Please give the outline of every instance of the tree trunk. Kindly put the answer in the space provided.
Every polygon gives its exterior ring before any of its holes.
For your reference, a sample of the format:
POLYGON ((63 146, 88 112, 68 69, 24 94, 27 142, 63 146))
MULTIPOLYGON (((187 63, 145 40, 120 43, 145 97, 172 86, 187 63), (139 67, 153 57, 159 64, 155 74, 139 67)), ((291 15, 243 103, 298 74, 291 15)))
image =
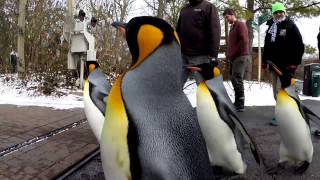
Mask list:
POLYGON ((252 47, 254 35, 253 32, 254 32, 252 26, 254 15, 253 10, 254 12, 254 0, 247 0, 247 7, 250 12, 252 12, 252 17, 249 18, 246 23, 247 23, 247 25, 249 36, 249 59, 245 75, 245 79, 247 80, 251 80, 253 78, 252 75, 252 65, 253 65, 252 61, 253 53, 253 49, 252 47))
POLYGON ((157 17, 160 18, 164 18, 165 6, 166 2, 165 4, 164 0, 158 0, 158 6, 159 4, 157 11, 157 17))
POLYGON ((26 6, 27 0, 20 0, 19 3, 19 8, 18 25, 19 30, 17 44, 18 58, 17 69, 19 74, 22 75, 25 71, 25 64, 24 51, 24 47, 25 23, 25 18, 26 6))

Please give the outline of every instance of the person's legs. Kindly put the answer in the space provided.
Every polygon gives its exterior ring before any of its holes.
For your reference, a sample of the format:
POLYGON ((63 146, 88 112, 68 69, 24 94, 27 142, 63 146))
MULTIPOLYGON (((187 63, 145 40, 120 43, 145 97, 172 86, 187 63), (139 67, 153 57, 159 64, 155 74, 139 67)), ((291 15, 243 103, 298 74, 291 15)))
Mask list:
POLYGON ((247 80, 251 80, 252 76, 252 68, 253 70, 252 65, 252 56, 248 56, 248 59, 247 64, 245 69, 244 78, 242 79, 247 80))
POLYGON ((183 54, 182 53, 183 68, 182 73, 182 77, 181 75, 182 79, 181 79, 183 87, 186 82, 190 74, 189 70, 186 68, 186 64, 187 65, 189 64, 188 57, 189 56, 187 56, 183 54))
POLYGON ((214 63, 211 63, 211 58, 210 60, 209 56, 189 56, 183 55, 183 59, 185 59, 185 63, 186 61, 187 65, 189 65, 201 68, 201 71, 198 72, 202 75, 203 79, 208 80, 213 78, 213 71, 214 63))
POLYGON ((270 70, 271 81, 273 90, 273 95, 275 100, 276 100, 277 94, 281 86, 279 78, 276 73, 272 70, 270 70))
MULTIPOLYGON (((281 86, 280 80, 276 73, 274 72, 276 71, 270 70, 271 81, 273 90, 273 95, 275 100, 276 100, 277 94, 281 86)), ((278 124, 275 118, 276 117, 273 117, 270 123, 270 125, 277 126, 278 124)))
POLYGON ((244 101, 245 103, 244 89, 243 80, 246 67, 248 58, 248 56, 240 56, 232 61, 232 70, 231 81, 234 88, 235 94, 235 102, 234 104, 238 112, 239 111, 244 111, 244 101))
POLYGON ((17 69, 16 64, 15 65, 14 63, 12 68, 13 68, 12 72, 15 73, 17 72, 17 69))

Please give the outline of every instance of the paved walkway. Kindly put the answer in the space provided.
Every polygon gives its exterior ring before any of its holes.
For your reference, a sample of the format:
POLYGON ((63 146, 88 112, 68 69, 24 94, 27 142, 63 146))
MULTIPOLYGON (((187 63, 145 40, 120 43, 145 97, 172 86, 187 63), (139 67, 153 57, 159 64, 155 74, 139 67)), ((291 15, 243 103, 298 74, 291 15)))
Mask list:
MULTIPOLYGON (((4 156, 0 157, 0 180, 23 179, 52 179, 62 172, 68 167, 77 162, 98 147, 97 142, 86 122, 78 126, 44 140, 20 149, 4 156)), ((0 153, 5 149, 14 145, 24 142, 29 139, 36 137, 78 121, 84 118, 84 114, 82 109, 65 110, 54 110, 49 108, 35 107, 19 107, 8 105, 0 105, 0 153)), ((274 113, 274 107, 269 106, 247 107, 245 112, 238 114, 251 135, 255 138, 264 160, 268 167, 275 166, 278 160, 278 154, 280 139, 278 128, 273 126, 268 125, 274 113)), ((313 136, 314 152, 313 160, 307 172, 302 175, 297 175, 293 174, 293 168, 289 168, 279 175, 271 176, 265 173, 265 168, 257 166, 253 159, 251 153, 247 150, 242 154, 248 166, 246 173, 242 178, 252 180, 291 179, 296 180, 305 179, 312 180, 320 179, 320 138, 313 136)), ((90 176, 86 173, 70 177, 69 179, 89 179, 93 176, 96 179, 103 179, 101 163, 98 163, 90 169, 97 169, 96 173, 92 172, 90 176)), ((316 113, 320 116, 320 102, 307 100, 304 102, 316 113)), ((313 124, 313 129, 318 127, 313 124)))
MULTIPOLYGON (((238 114, 248 131, 252 136, 257 144, 264 161, 267 167, 271 167, 276 165, 279 157, 278 155, 280 139, 278 127, 270 126, 269 123, 274 114, 274 107, 270 106, 256 106, 251 107, 246 107, 246 111, 238 114)), ((259 167, 253 158, 251 152, 247 148, 243 153, 243 157, 248 166, 246 173, 242 176, 234 179, 259 180, 316 180, 320 179, 320 138, 313 136, 314 153, 312 162, 308 170, 302 175, 297 175, 293 173, 294 168, 289 167, 281 174, 271 176, 267 174, 263 166, 259 167)), ((100 161, 95 160, 82 168, 82 171, 79 171, 69 176, 66 180, 85 180, 89 179, 100 180, 104 180, 102 170, 102 166, 100 161)), ((318 101, 305 100, 304 103, 316 113, 320 116, 320 102, 318 101)), ((312 128, 320 128, 313 124, 312 124, 312 128)), ((229 178, 222 178, 223 180, 227 180, 229 178)))
MULTIPOLYGON (((21 148, 18 150, 0 157, 0 179, 51 179, 55 177, 65 169, 78 161, 98 147, 97 142, 90 129, 88 123, 84 122, 73 128, 67 130, 43 140, 21 148)), ((19 107, 12 105, 0 105, 0 153, 9 148, 30 140, 71 124, 85 118, 84 113, 82 109, 63 110, 55 110, 51 108, 37 107, 19 107)))
MULTIPOLYGON (((280 142, 280 138, 279 131, 278 127, 269 125, 271 120, 274 115, 274 106, 262 106, 252 107, 248 107, 245 112, 239 114, 242 121, 247 128, 249 133, 255 140, 259 148, 264 161, 267 167, 271 167, 276 166, 279 159, 279 154, 278 156, 280 142)), ((274 180, 272 179, 281 180, 313 180, 320 179, 320 138, 312 135, 314 149, 313 160, 309 168, 304 174, 300 175, 294 174, 294 169, 292 166, 288 166, 287 169, 280 174, 271 176, 265 173, 265 167, 258 167, 252 157, 251 153, 247 150, 244 154, 244 159, 246 159, 248 167, 245 175, 244 176, 245 179, 254 180, 274 180)), ((320 101, 305 100, 304 103, 318 115, 320 116, 320 101)), ((312 123, 311 124, 311 128, 313 129, 317 128, 318 130, 320 127, 312 123)))

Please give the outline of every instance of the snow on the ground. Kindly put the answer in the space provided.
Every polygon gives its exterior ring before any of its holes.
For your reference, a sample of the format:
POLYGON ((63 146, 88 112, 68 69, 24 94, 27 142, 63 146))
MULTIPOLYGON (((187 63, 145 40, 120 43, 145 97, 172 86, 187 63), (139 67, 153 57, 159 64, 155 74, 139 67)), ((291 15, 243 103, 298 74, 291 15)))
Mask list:
MULTIPOLYGON (((60 109, 83 108, 84 106, 83 99, 81 95, 75 95, 83 93, 79 90, 77 92, 65 89, 59 89, 67 95, 59 96, 48 96, 42 95, 36 91, 37 82, 29 81, 25 86, 21 86, 21 81, 17 80, 16 75, 9 75, 14 77, 9 79, 15 79, 14 81, 10 80, 8 81, 8 75, 3 75, 0 78, 0 104, 9 104, 21 106, 36 106, 51 107, 55 109, 60 109)), ((273 97, 272 86, 268 83, 252 81, 244 81, 245 91, 245 106, 275 106, 275 101, 273 97)), ((185 85, 184 91, 194 108, 196 105, 196 89, 197 87, 194 81, 190 80, 185 85)), ((232 83, 229 81, 225 81, 224 84, 231 100, 234 101, 234 93, 232 83)), ((299 95, 301 100, 308 99, 316 100, 320 100, 320 97, 315 97, 305 96, 300 93, 299 95)))
MULTIPOLYGON (((274 106, 276 103, 274 99, 273 94, 272 85, 268 83, 263 82, 251 81, 244 81, 245 95, 245 106, 274 106)), ((185 88, 184 91, 192 105, 194 108, 196 105, 196 93, 197 85, 196 87, 195 81, 189 81, 185 84, 185 88)), ((231 100, 234 102, 234 92, 232 84, 230 81, 224 81, 224 85, 231 100)), ((299 84, 297 89, 300 91, 299 96, 301 100, 309 99, 314 100, 319 100, 320 102, 320 97, 316 97, 306 96, 301 94, 302 87, 300 86, 303 84, 299 84)))
POLYGON ((0 77, 0 104, 9 104, 21 106, 34 106, 51 107, 55 109, 64 109, 79 108, 83 108, 84 105, 82 96, 70 94, 71 91, 66 89, 61 89, 61 91, 68 95, 57 97, 59 96, 45 96, 36 91, 35 87, 39 83, 32 81, 27 82, 26 87, 21 85, 22 82, 16 78, 16 74, 14 75, 5 75, 0 77), (9 81, 5 79, 9 76, 9 81), (15 79, 11 81, 10 79, 15 79))

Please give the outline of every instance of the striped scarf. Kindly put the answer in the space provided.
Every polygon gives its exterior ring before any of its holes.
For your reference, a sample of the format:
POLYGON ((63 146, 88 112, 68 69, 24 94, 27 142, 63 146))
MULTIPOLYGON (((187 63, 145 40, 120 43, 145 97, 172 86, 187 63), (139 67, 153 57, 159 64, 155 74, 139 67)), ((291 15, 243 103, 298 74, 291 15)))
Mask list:
POLYGON ((271 42, 275 42, 276 37, 277 33, 277 24, 285 20, 287 18, 285 17, 283 18, 278 20, 274 18, 273 21, 273 23, 268 32, 269 33, 271 34, 271 42))

